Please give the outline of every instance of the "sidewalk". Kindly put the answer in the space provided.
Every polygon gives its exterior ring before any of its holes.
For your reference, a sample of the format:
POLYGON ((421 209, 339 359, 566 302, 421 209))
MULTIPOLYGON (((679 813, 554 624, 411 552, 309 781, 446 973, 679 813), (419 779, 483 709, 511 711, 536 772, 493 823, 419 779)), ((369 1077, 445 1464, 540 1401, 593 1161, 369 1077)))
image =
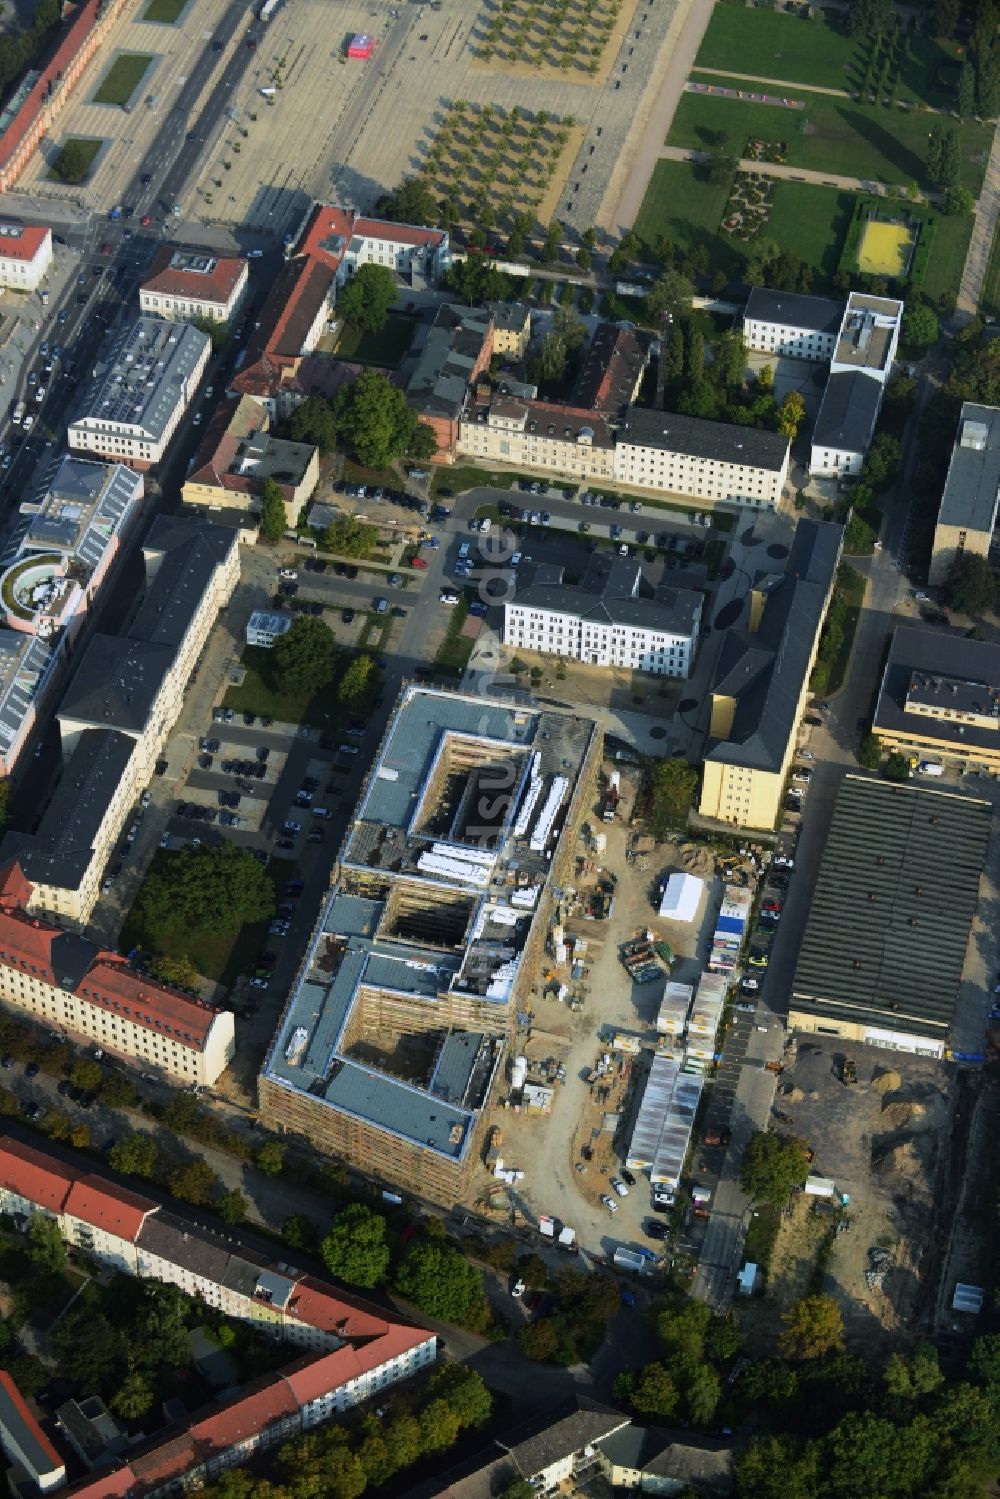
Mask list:
POLYGON ((846 90, 816 85, 810 85, 778 79, 714 68, 704 68, 696 66, 692 68, 692 73, 704 73, 712 76, 733 79, 742 82, 761 84, 784 91, 801 91, 840 98, 853 99, 853 95, 846 90))
POLYGON ((977 204, 973 229, 957 300, 957 311, 970 317, 975 315, 982 295, 994 237, 1000 215, 1000 126, 995 132, 985 176, 983 188, 977 204))
MULTIPOLYGON (((763 174, 786 180, 801 182, 887 197, 889 190, 886 185, 876 182, 807 169, 787 164, 771 163, 740 158, 737 163, 738 170, 763 174)), ((661 159, 699 163, 709 162, 712 153, 691 149, 663 146, 658 153, 661 159)), ((929 194, 927 198, 933 198, 937 195, 929 194)))

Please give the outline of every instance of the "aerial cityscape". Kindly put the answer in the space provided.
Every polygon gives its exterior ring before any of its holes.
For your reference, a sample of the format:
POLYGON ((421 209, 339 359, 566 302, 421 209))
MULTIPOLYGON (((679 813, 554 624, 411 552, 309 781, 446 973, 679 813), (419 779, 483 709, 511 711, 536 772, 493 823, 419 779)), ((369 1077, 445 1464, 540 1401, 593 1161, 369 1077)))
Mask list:
POLYGON ((978 1499, 1000 1482, 1000 838, 1000 553, 1000 12, 990 0, 662 0, 34 0, 0 15, 0 1451, 16 1499, 162 1499, 200 1489, 213 1499, 606 1499, 632 1491, 691 1499, 978 1499))

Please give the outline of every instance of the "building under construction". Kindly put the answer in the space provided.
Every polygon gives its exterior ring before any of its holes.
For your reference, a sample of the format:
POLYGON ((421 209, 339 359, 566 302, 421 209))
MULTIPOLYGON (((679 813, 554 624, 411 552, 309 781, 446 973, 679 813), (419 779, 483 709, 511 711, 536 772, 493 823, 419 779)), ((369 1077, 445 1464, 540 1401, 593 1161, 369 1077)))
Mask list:
POLYGON ((343 844, 334 884, 312 936, 260 1078, 260 1110, 267 1125, 302 1135, 314 1145, 346 1158, 378 1179, 445 1203, 462 1199, 481 1144, 486 1109, 523 993, 536 979, 552 907, 551 887, 567 876, 573 839, 593 787, 601 736, 592 724, 570 714, 426 688, 404 688, 366 782, 343 844))

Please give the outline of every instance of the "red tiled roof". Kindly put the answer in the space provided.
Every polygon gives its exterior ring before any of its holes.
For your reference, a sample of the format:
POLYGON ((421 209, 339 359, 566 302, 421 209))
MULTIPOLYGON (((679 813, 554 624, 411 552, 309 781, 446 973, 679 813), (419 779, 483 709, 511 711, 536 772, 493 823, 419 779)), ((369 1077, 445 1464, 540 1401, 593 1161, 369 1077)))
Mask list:
POLYGON ((62 933, 60 929, 8 906, 0 909, 0 962, 42 978, 52 984, 56 983, 52 959, 52 945, 62 933))
POLYGON ((18 112, 0 139, 0 169, 6 166, 37 118, 51 88, 56 87, 67 67, 81 49, 85 37, 95 24, 101 0, 85 0, 70 26, 18 112))
POLYGON ((0 1370, 0 1383, 14 1406, 21 1421, 25 1424, 34 1440, 40 1447, 54 1469, 64 1468, 64 1461, 44 1432, 36 1418, 28 1407, 11 1375, 6 1370, 0 1370))
POLYGON ((0 906, 26 906, 32 890, 32 886, 25 876, 18 862, 14 859, 0 867, 0 906))
POLYGON ((0 1187, 18 1194, 39 1207, 54 1213, 60 1213, 79 1174, 50 1155, 4 1135, 0 1140, 0 1187))
MULTIPOLYGON (((79 984, 75 992, 90 1002, 118 1014, 136 1024, 170 1037, 181 1044, 203 1048, 211 1025, 218 1011, 206 1002, 170 989, 131 969, 123 959, 112 953, 100 953, 79 984)), ((2 913, 0 913, 0 933, 2 933, 2 913)))
POLYGON ((283 1376, 294 1395, 297 1406, 303 1406, 352 1381, 427 1341, 432 1335, 425 1330, 391 1324, 381 1337, 359 1348, 345 1346, 324 1355, 303 1358, 282 1371, 283 1376))
POLYGON ((163 245, 155 256, 140 290, 171 296, 185 296, 227 304, 246 270, 248 262, 240 257, 219 256, 211 273, 204 274, 172 266, 171 262, 177 251, 175 246, 163 245))
POLYGON ((66 1201, 64 1211, 82 1221, 130 1242, 134 1242, 147 1215, 158 1210, 156 1203, 100 1177, 91 1175, 75 1182, 66 1201))
POLYGON ((74 1487, 69 1491, 83 1499, 124 1499, 134 1490, 135 1480, 131 1467, 123 1466, 111 1471, 97 1473, 80 1485, 74 1487))
POLYGON ((244 1390, 241 1396, 220 1410, 193 1424, 187 1431, 132 1460, 131 1467, 139 1494, 155 1488, 205 1462, 215 1453, 222 1452, 260 1432, 285 1417, 296 1415, 298 1409, 291 1391, 281 1376, 265 1376, 244 1390))
POLYGON ((386 220, 363 216, 335 205, 318 204, 299 248, 299 253, 319 258, 334 270, 338 269, 346 249, 355 235, 408 245, 441 244, 445 237, 444 230, 396 223, 386 220), (340 252, 322 243, 340 235, 344 243, 340 252))
POLYGON ((296 1283, 287 1311, 303 1324, 334 1334, 347 1340, 381 1338, 393 1324, 375 1308, 313 1277, 303 1276, 296 1283))
POLYGON ((4 258, 31 261, 51 234, 51 230, 46 226, 25 225, 19 228, 19 232, 15 235, 3 231, 3 220, 0 218, 0 255, 4 258))

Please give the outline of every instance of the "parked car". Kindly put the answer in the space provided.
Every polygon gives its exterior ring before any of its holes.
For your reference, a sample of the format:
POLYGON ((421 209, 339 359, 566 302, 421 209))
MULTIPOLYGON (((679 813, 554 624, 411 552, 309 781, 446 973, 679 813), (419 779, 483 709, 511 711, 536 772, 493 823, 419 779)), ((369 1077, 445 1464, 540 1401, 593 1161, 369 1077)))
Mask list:
POLYGON ((618 1210, 618 1205, 614 1198, 607 1194, 601 1196, 601 1202, 608 1210, 610 1214, 614 1215, 618 1210))

